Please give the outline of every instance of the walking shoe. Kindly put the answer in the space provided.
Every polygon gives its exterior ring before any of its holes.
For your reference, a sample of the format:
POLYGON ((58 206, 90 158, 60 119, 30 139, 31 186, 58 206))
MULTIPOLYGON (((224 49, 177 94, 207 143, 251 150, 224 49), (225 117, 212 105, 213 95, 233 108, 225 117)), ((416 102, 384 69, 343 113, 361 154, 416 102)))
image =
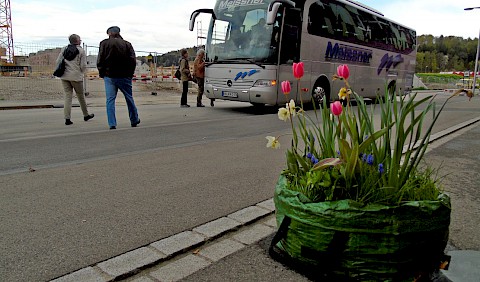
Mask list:
POLYGON ((180 107, 183 107, 186 108, 191 106, 187 104, 184 104, 180 105, 180 107))
POLYGON ((131 127, 137 127, 138 123, 139 125, 141 121, 140 120, 139 118, 138 121, 134 123, 131 124, 131 127))
POLYGON ((116 129, 116 126, 110 126, 110 130, 115 129, 116 129))
POLYGON ((70 120, 70 119, 66 119, 65 121, 65 125, 70 125, 74 123, 70 120))
POLYGON ((211 100, 210 102, 210 106, 213 107, 214 107, 214 100, 211 100))
POLYGON ((84 121, 87 121, 93 118, 94 116, 94 114, 90 114, 86 116, 84 116, 84 121))
POLYGON ((197 103, 197 107, 206 107, 201 103, 197 103))

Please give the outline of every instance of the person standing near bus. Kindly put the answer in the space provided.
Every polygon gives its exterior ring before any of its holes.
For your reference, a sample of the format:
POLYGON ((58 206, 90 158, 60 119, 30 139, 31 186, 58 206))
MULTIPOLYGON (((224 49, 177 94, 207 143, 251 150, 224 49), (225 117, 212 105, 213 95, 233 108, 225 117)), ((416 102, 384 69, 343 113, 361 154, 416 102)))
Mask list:
POLYGON ((118 90, 122 92, 125 98, 128 110, 131 126, 136 127, 140 122, 136 105, 133 98, 132 89, 132 80, 136 65, 136 58, 134 49, 130 42, 123 40, 120 34, 120 28, 117 26, 113 26, 107 29, 108 38, 100 42, 99 52, 97 60, 97 67, 99 72, 99 76, 104 80, 106 95, 106 104, 108 123, 111 129, 116 129, 115 102, 118 90))
MULTIPOLYGON (((204 91, 204 87, 205 67, 205 61, 204 59, 205 53, 204 49, 200 49, 197 51, 197 55, 194 61, 194 76, 197 83, 198 89, 197 103, 197 107, 205 107, 202 103, 202 99, 204 91)), ((210 104, 213 108, 214 104, 214 100, 212 97, 210 104)))
POLYGON ((188 52, 186 49, 182 49, 181 52, 181 58, 179 63, 180 67, 181 78, 182 84, 182 90, 181 101, 180 107, 189 107, 191 106, 187 104, 188 84, 189 80, 190 80, 191 76, 188 59, 188 52))
POLYGON ((70 44, 62 49, 56 61, 56 65, 59 65, 62 60, 65 59, 65 71, 61 78, 63 88, 65 96, 64 101, 64 111, 65 125, 70 125, 74 123, 71 120, 71 112, 73 91, 74 89, 78 100, 84 117, 84 121, 88 121, 94 117, 94 114, 89 114, 88 111, 85 99, 83 84, 84 75, 87 67, 85 51, 83 49, 80 45, 81 40, 79 35, 73 34, 69 36, 70 44))

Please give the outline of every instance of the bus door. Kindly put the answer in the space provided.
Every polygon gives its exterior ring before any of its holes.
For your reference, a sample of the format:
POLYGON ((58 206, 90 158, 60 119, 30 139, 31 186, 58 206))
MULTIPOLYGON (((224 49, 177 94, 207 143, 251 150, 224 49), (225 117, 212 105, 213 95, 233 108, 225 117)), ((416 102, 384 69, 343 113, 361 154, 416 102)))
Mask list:
MULTIPOLYGON (((291 82, 292 92, 287 96, 282 94, 278 96, 278 104, 280 105, 292 99, 299 103, 300 99, 297 92, 297 85, 298 81, 293 77, 292 67, 294 62, 299 62, 300 58, 300 47, 302 23, 302 14, 300 9, 296 8, 284 8, 282 13, 278 12, 277 16, 278 26, 280 27, 278 36, 277 35, 273 35, 275 39, 278 37, 279 46, 279 51, 278 58, 279 62, 278 73, 278 86, 283 81, 287 80, 291 82)), ((302 85, 299 88, 308 86, 302 85)), ((281 94, 281 87, 279 91, 281 94)))

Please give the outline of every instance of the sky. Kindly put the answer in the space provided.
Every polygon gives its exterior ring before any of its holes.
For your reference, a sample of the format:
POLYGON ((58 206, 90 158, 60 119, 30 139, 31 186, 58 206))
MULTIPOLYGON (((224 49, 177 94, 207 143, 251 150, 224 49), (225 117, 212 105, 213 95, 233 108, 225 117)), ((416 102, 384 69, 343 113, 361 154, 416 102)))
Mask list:
MULTIPOLYGON (((99 42, 107 37, 106 31, 108 27, 115 25, 120 27, 123 38, 130 41, 139 55, 144 51, 162 53, 193 46, 206 41, 197 39, 197 28, 205 33, 211 17, 207 15, 200 15, 196 21, 201 23, 201 27, 196 24, 193 32, 188 29, 190 15, 194 10, 202 8, 213 8, 216 0, 114 0, 75 0, 10 0, 11 14, 14 46, 44 45, 51 46, 63 46, 68 44, 68 36, 73 33, 80 35, 84 44, 91 46, 98 46, 99 42)), ((416 30, 418 35, 429 34, 436 36, 457 36, 465 38, 478 38, 480 27, 480 9, 469 11, 463 11, 467 7, 480 7, 480 0, 361 0, 361 2, 381 12, 390 19, 416 30)), ((23 49, 15 49, 16 55, 28 55, 28 46, 23 49)))

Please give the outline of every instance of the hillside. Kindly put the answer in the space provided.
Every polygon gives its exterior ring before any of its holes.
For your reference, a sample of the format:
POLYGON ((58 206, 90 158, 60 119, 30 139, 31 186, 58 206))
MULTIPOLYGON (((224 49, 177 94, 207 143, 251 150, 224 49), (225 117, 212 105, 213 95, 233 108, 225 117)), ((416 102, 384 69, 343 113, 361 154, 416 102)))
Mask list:
MULTIPOLYGON (((163 55, 158 55, 156 60, 157 64, 155 65, 160 66, 169 67, 173 65, 178 67, 178 63, 181 56, 180 51, 181 53, 181 49, 177 50, 171 51, 170 52, 162 54, 163 55)), ((188 52, 189 56, 189 60, 193 61, 196 55, 196 53, 199 48, 203 48, 203 46, 199 47, 196 46, 192 47, 186 48, 188 52)), ((148 57, 144 56, 143 57, 139 57, 139 59, 143 62, 147 62, 147 58, 148 57)))

